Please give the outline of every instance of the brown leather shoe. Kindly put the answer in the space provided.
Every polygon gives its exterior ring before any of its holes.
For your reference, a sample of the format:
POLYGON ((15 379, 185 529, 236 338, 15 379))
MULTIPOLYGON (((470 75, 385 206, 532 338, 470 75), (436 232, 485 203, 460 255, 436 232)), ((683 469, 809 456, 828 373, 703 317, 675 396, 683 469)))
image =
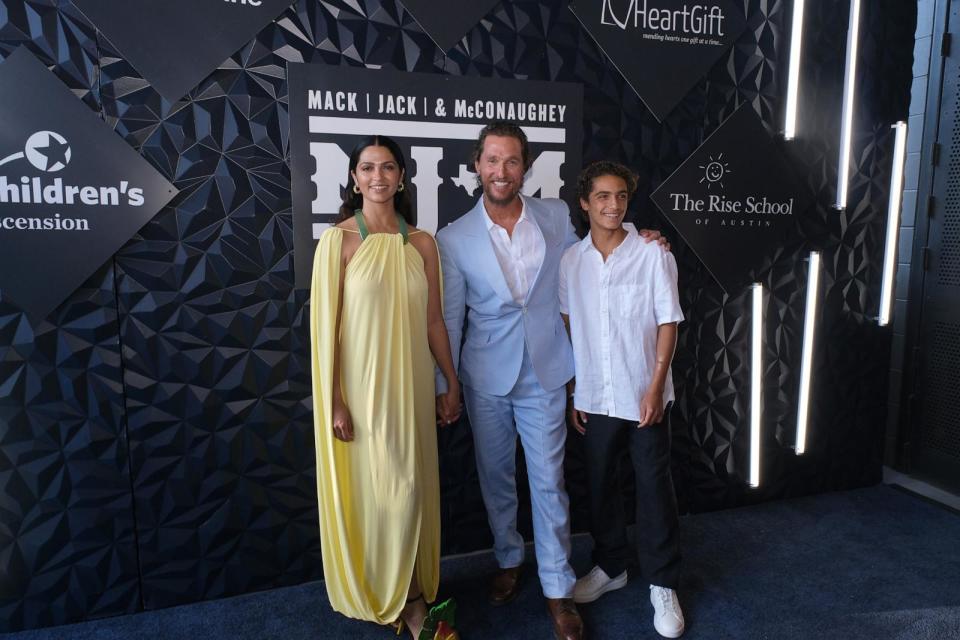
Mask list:
POLYGON ((584 640, 586 636, 583 630, 583 622, 572 598, 563 598, 561 599, 547 599, 548 609, 554 625, 554 633, 557 640, 584 640))
POLYGON ((518 595, 522 573, 521 566, 499 569, 492 579, 488 599, 490 604, 496 606, 504 605, 514 599, 518 595))

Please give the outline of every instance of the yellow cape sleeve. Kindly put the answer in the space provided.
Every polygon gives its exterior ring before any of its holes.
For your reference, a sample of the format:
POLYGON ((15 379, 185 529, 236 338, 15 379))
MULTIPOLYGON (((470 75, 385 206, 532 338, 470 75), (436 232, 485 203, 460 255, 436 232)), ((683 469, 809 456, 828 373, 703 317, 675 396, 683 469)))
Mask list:
POLYGON ((333 366, 335 350, 339 348, 339 338, 336 334, 339 305, 342 244, 343 231, 335 227, 325 231, 321 237, 315 253, 311 281, 310 318, 312 387, 317 475, 317 488, 322 559, 331 602, 337 610, 348 605, 353 600, 348 586, 351 573, 346 555, 347 529, 342 514, 348 496, 342 495, 342 487, 337 478, 337 468, 344 468, 344 444, 333 437, 332 420, 333 366), (347 589, 336 589, 333 585, 341 585, 347 589))

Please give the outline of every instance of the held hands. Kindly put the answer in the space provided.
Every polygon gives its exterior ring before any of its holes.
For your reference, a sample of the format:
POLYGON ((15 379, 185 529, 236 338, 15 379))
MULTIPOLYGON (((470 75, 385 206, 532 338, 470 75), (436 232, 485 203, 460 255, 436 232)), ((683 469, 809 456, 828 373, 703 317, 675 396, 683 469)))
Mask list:
POLYGON ((663 394, 663 388, 650 387, 641 400, 640 409, 640 419, 637 428, 641 428, 656 424, 662 421, 664 415, 663 394))
POLYGON ((333 433, 335 438, 345 442, 350 442, 354 440, 354 432, 350 413, 346 405, 341 401, 335 400, 333 404, 333 433))
POLYGON ((448 392, 436 396, 436 410, 438 419, 437 422, 441 427, 446 426, 455 422, 459 419, 462 411, 462 406, 460 400, 460 391, 459 384, 455 382, 452 384, 448 384, 448 392))
POLYGON ((670 251, 671 246, 666 237, 661 234, 659 230, 642 229, 637 232, 644 240, 646 242, 656 241, 665 251, 670 251))

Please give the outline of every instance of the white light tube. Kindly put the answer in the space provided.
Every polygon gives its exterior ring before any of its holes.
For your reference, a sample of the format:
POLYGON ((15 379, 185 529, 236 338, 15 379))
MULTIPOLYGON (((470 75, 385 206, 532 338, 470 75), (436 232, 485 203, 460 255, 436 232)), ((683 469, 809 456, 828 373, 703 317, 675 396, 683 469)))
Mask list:
POLYGON ((809 410, 810 386, 812 367, 812 357, 815 334, 820 264, 820 253, 815 251, 810 253, 808 265, 808 273, 802 350, 799 399, 795 453, 800 456, 805 452, 809 410))
POLYGON ((896 130, 888 210, 880 308, 878 322, 881 327, 889 324, 891 315, 895 283, 896 259, 900 220, 907 133, 907 124, 901 121, 891 126, 896 130))
POLYGON ((751 374, 751 416, 750 447, 750 486, 758 488, 760 481, 760 440, 762 397, 762 347, 763 319, 762 315, 763 287, 759 282, 752 285, 752 351, 751 374))
POLYGON ((846 57, 841 132, 836 208, 845 210, 847 203, 847 197, 852 137, 856 65, 859 31, 860 0, 851 0, 846 57))
POLYGON ((804 8, 804 0, 794 0, 793 7, 791 38, 791 48, 789 62, 785 116, 784 134, 785 140, 792 140, 796 134, 796 128, 798 93, 802 39, 804 8))

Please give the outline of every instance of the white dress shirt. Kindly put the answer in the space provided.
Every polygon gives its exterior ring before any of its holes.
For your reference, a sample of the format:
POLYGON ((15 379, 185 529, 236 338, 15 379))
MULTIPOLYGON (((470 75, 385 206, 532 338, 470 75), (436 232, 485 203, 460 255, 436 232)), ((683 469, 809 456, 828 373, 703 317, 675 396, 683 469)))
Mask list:
POLYGON ((515 301, 519 304, 523 304, 543 262, 546 247, 542 233, 534 219, 528 215, 525 199, 521 198, 524 204, 519 218, 514 227, 512 235, 508 234, 505 228, 495 223, 485 209, 487 227, 497 259, 509 289, 515 301))
MULTIPOLYGON (((589 413, 606 415, 632 421, 639 421, 641 401, 652 381, 656 363, 657 326, 683 320, 677 288, 677 269, 674 256, 654 242, 646 243, 630 225, 626 238, 605 260, 593 244, 591 234, 565 251, 560 264, 560 309, 569 316, 576 377, 574 404, 576 409, 589 413)), ((664 405, 674 399, 672 375, 668 370, 663 393, 664 405)))

